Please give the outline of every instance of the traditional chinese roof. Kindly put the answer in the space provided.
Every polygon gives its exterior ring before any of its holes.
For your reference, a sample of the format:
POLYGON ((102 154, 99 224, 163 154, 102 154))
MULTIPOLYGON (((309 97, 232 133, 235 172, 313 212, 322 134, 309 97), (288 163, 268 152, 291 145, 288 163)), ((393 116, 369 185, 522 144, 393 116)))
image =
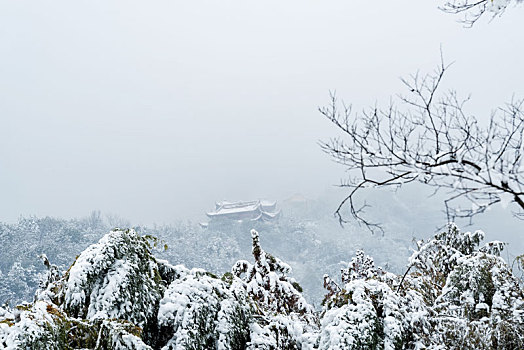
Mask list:
POLYGON ((255 201, 223 201, 215 203, 215 210, 205 214, 212 219, 217 219, 221 218, 237 220, 246 220, 255 221, 262 220, 271 221, 277 219, 280 214, 280 210, 277 210, 276 205, 276 201, 270 201, 259 200, 255 201))

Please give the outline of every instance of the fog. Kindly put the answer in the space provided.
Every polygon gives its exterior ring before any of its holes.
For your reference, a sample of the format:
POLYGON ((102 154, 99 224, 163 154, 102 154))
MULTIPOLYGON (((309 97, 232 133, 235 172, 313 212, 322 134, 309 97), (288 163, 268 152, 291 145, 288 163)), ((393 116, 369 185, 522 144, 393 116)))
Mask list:
MULTIPOLYGON (((199 220, 216 200, 267 198, 281 200, 297 192, 309 197, 321 196, 344 176, 344 169, 330 161, 316 143, 338 133, 316 110, 329 102, 330 90, 359 109, 377 103, 388 103, 390 97, 404 90, 399 78, 419 70, 428 71, 439 63, 441 46, 446 60, 454 63, 444 83, 473 98, 467 110, 482 119, 513 96, 524 97, 524 51, 522 41, 524 8, 518 7, 488 23, 486 18, 471 29, 465 29, 454 16, 439 11, 436 2, 424 1, 298 1, 52 1, 13 1, 0 3, 0 221, 14 221, 21 215, 80 217, 95 209, 129 218, 134 223, 167 223, 183 219, 199 220)), ((339 198, 333 194, 333 210, 339 198)))

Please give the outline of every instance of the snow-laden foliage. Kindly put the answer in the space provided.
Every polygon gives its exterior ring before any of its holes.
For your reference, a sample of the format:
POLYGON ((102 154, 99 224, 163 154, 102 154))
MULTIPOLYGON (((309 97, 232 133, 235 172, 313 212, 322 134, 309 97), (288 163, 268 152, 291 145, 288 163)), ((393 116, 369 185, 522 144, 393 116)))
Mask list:
POLYGON ((55 265, 50 263, 46 255, 42 254, 40 257, 44 265, 47 269, 47 273, 43 274, 39 283, 39 289, 36 291, 34 299, 37 300, 41 300, 49 302, 52 302, 52 300, 55 296, 56 286, 56 282, 60 280, 61 276, 59 270, 59 268, 55 265), (51 286, 55 287, 53 290, 49 287, 51 286))
POLYGON ((322 318, 322 331, 320 339, 320 349, 372 349, 379 348, 394 349, 396 344, 402 344, 402 327, 398 304, 398 299, 387 285, 376 280, 369 281, 355 280, 346 285, 342 292, 328 302, 328 308, 322 318))
POLYGON ((480 247, 484 235, 481 231, 473 232, 462 232, 452 223, 448 229, 427 242, 418 241, 418 248, 410 259, 410 266, 415 269, 405 280, 404 289, 419 292, 423 295, 430 314, 428 318, 431 330, 424 341, 429 346, 436 346, 440 344, 446 348, 457 349, 461 348, 474 349, 519 349, 524 347, 524 292, 506 262, 499 256, 505 244, 497 241, 487 243, 480 247))
POLYGON ((346 283, 356 279, 363 279, 370 278, 376 275, 376 271, 373 258, 369 256, 364 254, 363 250, 358 250, 355 257, 353 257, 349 264, 347 268, 341 270, 341 278, 343 283, 346 283))
POLYGON ((448 276, 441 294, 437 299, 433 308, 436 314, 431 320, 436 329, 432 334, 432 342, 444 344, 451 348, 456 344, 463 343, 469 348, 482 349, 524 349, 524 293, 519 287, 518 282, 511 272, 506 264, 500 257, 481 252, 477 252, 472 255, 459 258, 453 270, 448 276))
POLYGON ((33 303, 24 303, 13 308, 0 306, 0 348, 13 349, 206 349, 234 350, 239 349, 295 350, 318 349, 524 349, 524 292, 509 267, 499 255, 505 244, 495 241, 481 246, 483 232, 462 232, 452 224, 448 229, 429 240, 419 242, 404 275, 395 275, 376 267, 373 259, 359 250, 342 271, 338 282, 324 274, 324 286, 327 290, 322 312, 318 315, 306 301, 287 264, 262 249, 258 232, 253 230, 251 234, 253 262, 240 260, 221 279, 202 269, 174 265, 154 257, 147 236, 142 237, 133 230, 113 230, 83 252, 63 275, 45 256, 41 257, 47 270, 33 303))
POLYGON ((319 342, 319 348, 325 349, 521 349, 524 345, 524 292, 508 266, 499 255, 504 246, 502 242, 490 242, 480 247, 484 232, 462 232, 454 225, 450 225, 446 231, 437 234, 427 242, 421 241, 417 243, 417 249, 412 255, 407 273, 403 276, 396 276, 375 267, 372 258, 359 252, 341 272, 342 284, 338 284, 327 275, 324 276, 325 286, 328 292, 324 301, 319 342))
POLYGON ((410 314, 421 312, 421 298, 415 297, 407 303, 401 296, 396 293, 392 287, 395 277, 376 268, 372 258, 357 250, 356 256, 352 259, 347 268, 341 270, 341 278, 344 285, 340 287, 326 275, 325 280, 325 285, 328 292, 324 301, 324 309, 321 320, 321 331, 319 342, 319 349, 403 349, 408 344, 414 317, 410 314))
POLYGON ((251 340, 247 348, 249 350, 261 349, 268 350, 287 349, 292 350, 308 350, 316 348, 316 344, 318 339, 318 329, 316 325, 312 325, 293 315, 281 315, 277 314, 272 316, 260 317, 255 322, 250 325, 251 336, 251 340))
POLYGON ((146 238, 140 237, 132 230, 113 230, 98 242, 84 251, 63 276, 59 275, 57 267, 49 263, 46 255, 41 258, 48 269, 35 296, 35 303, 17 306, 5 317, 0 335, 0 345, 10 349, 18 348, 37 349, 72 349, 79 348, 102 349, 151 349, 143 342, 154 337, 156 315, 160 298, 165 288, 156 263, 146 238))
POLYGON ((164 289, 155 259, 151 255, 149 243, 145 238, 141 237, 133 230, 114 230, 105 236, 96 244, 92 245, 85 250, 66 273, 62 281, 58 282, 57 298, 63 302, 63 308, 70 316, 91 319, 125 319, 143 328, 147 326, 148 322, 154 315, 164 289))
POLYGON ((45 267, 38 258, 42 253, 46 254, 50 261, 57 265, 60 271, 68 268, 74 258, 83 250, 100 239, 110 229, 103 223, 99 212, 94 212, 89 216, 85 218, 66 220, 47 217, 40 218, 34 217, 21 217, 17 222, 12 224, 0 223, 0 262, 0 304, 7 303, 12 305, 31 300, 38 286, 41 275, 46 273, 45 267))
POLYGON ((238 283, 248 294, 250 298, 254 301, 257 313, 257 323, 252 325, 251 329, 253 338, 249 349, 306 349, 313 346, 311 332, 315 331, 317 322, 313 307, 309 305, 301 293, 302 289, 295 279, 288 276, 291 271, 289 265, 263 250, 259 241, 259 233, 255 230, 251 230, 252 244, 252 252, 255 259, 254 265, 244 260, 238 261, 232 268, 233 285, 238 283))
POLYGON ((286 275, 290 270, 286 264, 264 252, 258 243, 258 234, 253 233, 253 250, 256 265, 250 265, 259 279, 269 282, 261 284, 226 273, 221 280, 203 269, 188 269, 181 265, 174 266, 153 256, 147 236, 141 237, 133 230, 115 229, 80 254, 70 268, 61 276, 57 269, 45 256, 41 258, 48 270, 36 294, 34 303, 19 306, 14 309, 0 309, 0 347, 11 349, 19 348, 34 349, 219 349, 311 349, 316 338, 316 321, 312 308, 296 288, 300 288, 294 280, 286 275), (279 298, 291 304, 287 307, 279 298), (255 293, 263 291, 264 298, 255 293))
POLYGON ((222 280, 204 270, 196 269, 189 270, 182 265, 171 267, 171 269, 177 271, 177 278, 171 282, 161 301, 158 316, 158 322, 159 332, 162 336, 161 343, 165 343, 164 349, 218 349, 223 350, 244 349, 249 340, 249 323, 251 319, 252 310, 244 290, 236 288, 231 288, 231 282, 225 278, 222 280))
POLYGON ((301 294, 302 289, 295 279, 288 276, 291 271, 290 266, 279 259, 264 251, 261 247, 259 241, 259 235, 257 231, 253 230, 251 232, 253 244, 252 250, 255 261, 253 265, 246 261, 242 260, 237 262, 233 267, 232 271, 233 275, 241 279, 245 284, 245 288, 257 303, 260 309, 275 313, 287 314, 296 313, 302 315, 310 314, 314 311, 301 294))
POLYGON ((485 234, 481 231, 469 232, 461 232, 455 224, 450 224, 446 230, 437 234, 426 242, 422 240, 417 242, 417 249, 412 255, 409 260, 409 267, 418 270, 410 281, 417 284, 417 289, 423 292, 428 302, 432 303, 441 292, 447 277, 454 268, 460 258, 471 254, 477 249, 485 234))
MULTIPOLYGON (((277 224, 249 223, 233 223, 205 229, 189 222, 180 222, 172 225, 134 228, 141 235, 148 234, 158 237, 169 249, 154 249, 155 256, 191 268, 202 268, 220 276, 237 261, 251 255, 252 241, 249 230, 255 227, 263 239, 265 249, 293 266, 293 277, 299 280, 309 303, 319 306, 323 296, 322 273, 336 274, 340 268, 340 261, 345 259, 357 249, 365 249, 380 264, 397 273, 401 271, 410 252, 408 248, 412 239, 411 234, 376 237, 361 234, 357 226, 341 228, 332 219, 332 214, 325 202, 327 198, 309 203, 307 209, 294 210, 288 206, 284 207, 286 215, 277 224)), ((38 257, 44 252, 51 262, 57 265, 59 271, 66 271, 71 263, 82 251, 105 235, 118 220, 112 218, 104 219, 95 212, 87 218, 70 220, 32 217, 22 218, 15 224, 0 224, 0 271, 0 306, 6 302, 13 306, 24 301, 31 301, 37 288, 41 275, 48 273, 38 257)), ((398 223, 404 221, 405 208, 387 205, 378 209, 386 222, 396 221, 395 225, 386 227, 393 232, 408 231, 398 223)))
POLYGON ((103 320, 98 330, 97 342, 95 348, 96 349, 119 349, 142 350, 153 350, 150 346, 144 343, 141 337, 141 329, 133 324, 125 320, 103 320))
POLYGON ((226 273, 221 279, 201 269, 187 269, 181 266, 170 266, 164 263, 162 268, 171 271, 170 275, 177 275, 170 284, 161 301, 158 316, 159 334, 163 335, 160 343, 167 349, 311 349, 316 339, 316 319, 313 308, 308 304, 302 295, 298 283, 288 275, 291 271, 290 267, 279 259, 264 251, 260 245, 258 232, 252 230, 252 252, 255 260, 254 265, 245 260, 238 261, 232 268, 232 273, 226 273))
POLYGON ((124 320, 104 320, 100 323, 91 322, 71 317, 59 310, 56 305, 43 301, 37 301, 31 305, 19 305, 11 313, 4 315, 5 319, 0 324, 0 347, 7 349, 47 349, 52 350, 75 349, 126 349, 141 350, 152 349, 141 340, 141 329, 131 323, 124 320))

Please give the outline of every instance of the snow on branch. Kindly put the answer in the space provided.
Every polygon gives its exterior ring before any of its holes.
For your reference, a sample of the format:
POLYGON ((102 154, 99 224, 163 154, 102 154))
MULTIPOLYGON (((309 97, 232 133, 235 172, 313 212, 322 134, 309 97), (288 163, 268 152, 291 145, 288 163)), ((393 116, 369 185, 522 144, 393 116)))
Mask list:
POLYGON ((454 14, 463 14, 463 23, 470 27, 486 13, 491 14, 493 18, 502 15, 510 4, 520 3, 523 0, 448 0, 441 8, 443 11, 454 14))
POLYGON ((506 206, 512 202, 518 210, 514 213, 516 217, 524 215, 524 164, 522 160, 524 149, 524 123, 523 100, 514 100, 492 112, 487 125, 482 125, 476 117, 467 113, 464 107, 470 97, 462 98, 454 91, 441 92, 441 83, 449 67, 443 61, 433 73, 425 75, 415 74, 402 81, 409 92, 405 95, 400 95, 385 108, 374 107, 357 114, 332 93, 330 105, 318 110, 343 133, 343 137, 320 143, 321 148, 334 160, 348 169, 349 177, 339 186, 350 190, 335 212, 341 224, 347 223, 341 211, 347 206, 352 217, 362 223, 373 232, 382 230, 379 224, 372 222, 362 214, 367 205, 359 205, 356 197, 364 188, 400 187, 408 183, 417 182, 434 188, 435 192, 446 191, 445 207, 448 221, 453 221, 457 218, 470 218, 498 202, 506 206), (469 201, 467 208, 459 205, 469 201))
POLYGON ((301 293, 302 289, 295 279, 288 276, 292 269, 284 262, 263 250, 260 245, 258 232, 255 230, 251 230, 253 248, 252 249, 255 262, 253 265, 244 260, 240 260, 233 266, 232 271, 233 275, 239 278, 243 281, 248 292, 258 304, 260 308, 286 314, 295 313, 306 316, 313 313, 313 307, 306 302, 301 293))

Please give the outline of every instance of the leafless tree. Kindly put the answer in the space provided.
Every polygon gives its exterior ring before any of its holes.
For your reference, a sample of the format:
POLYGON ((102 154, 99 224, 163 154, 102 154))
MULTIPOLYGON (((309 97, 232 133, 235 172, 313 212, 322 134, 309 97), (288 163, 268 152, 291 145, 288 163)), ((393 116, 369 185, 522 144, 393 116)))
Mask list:
POLYGON ((459 218, 471 218, 496 203, 513 204, 515 216, 524 218, 524 164, 522 160, 524 149, 524 124, 523 101, 515 100, 493 111, 488 121, 483 125, 473 116, 467 114, 464 107, 469 97, 461 99, 454 90, 444 93, 440 92, 441 82, 449 67, 442 62, 434 73, 426 75, 415 74, 408 79, 402 80, 408 90, 408 95, 400 95, 386 108, 372 108, 361 113, 353 113, 351 107, 337 101, 335 94, 331 95, 331 104, 318 110, 342 131, 342 136, 319 144, 336 161, 347 168, 349 176, 340 186, 348 189, 349 193, 334 212, 341 224, 348 222, 342 212, 347 207, 352 216, 365 225, 373 232, 382 230, 381 226, 365 218, 363 210, 367 205, 358 205, 357 195, 363 189, 373 187, 398 187, 415 181, 434 188, 434 193, 442 191, 446 194, 445 208, 449 222, 459 218))
POLYGON ((492 18, 503 14, 509 4, 521 2, 524 0, 448 0, 441 8, 443 11, 454 14, 464 14, 463 21, 467 26, 471 26, 486 13, 491 14, 492 18))

